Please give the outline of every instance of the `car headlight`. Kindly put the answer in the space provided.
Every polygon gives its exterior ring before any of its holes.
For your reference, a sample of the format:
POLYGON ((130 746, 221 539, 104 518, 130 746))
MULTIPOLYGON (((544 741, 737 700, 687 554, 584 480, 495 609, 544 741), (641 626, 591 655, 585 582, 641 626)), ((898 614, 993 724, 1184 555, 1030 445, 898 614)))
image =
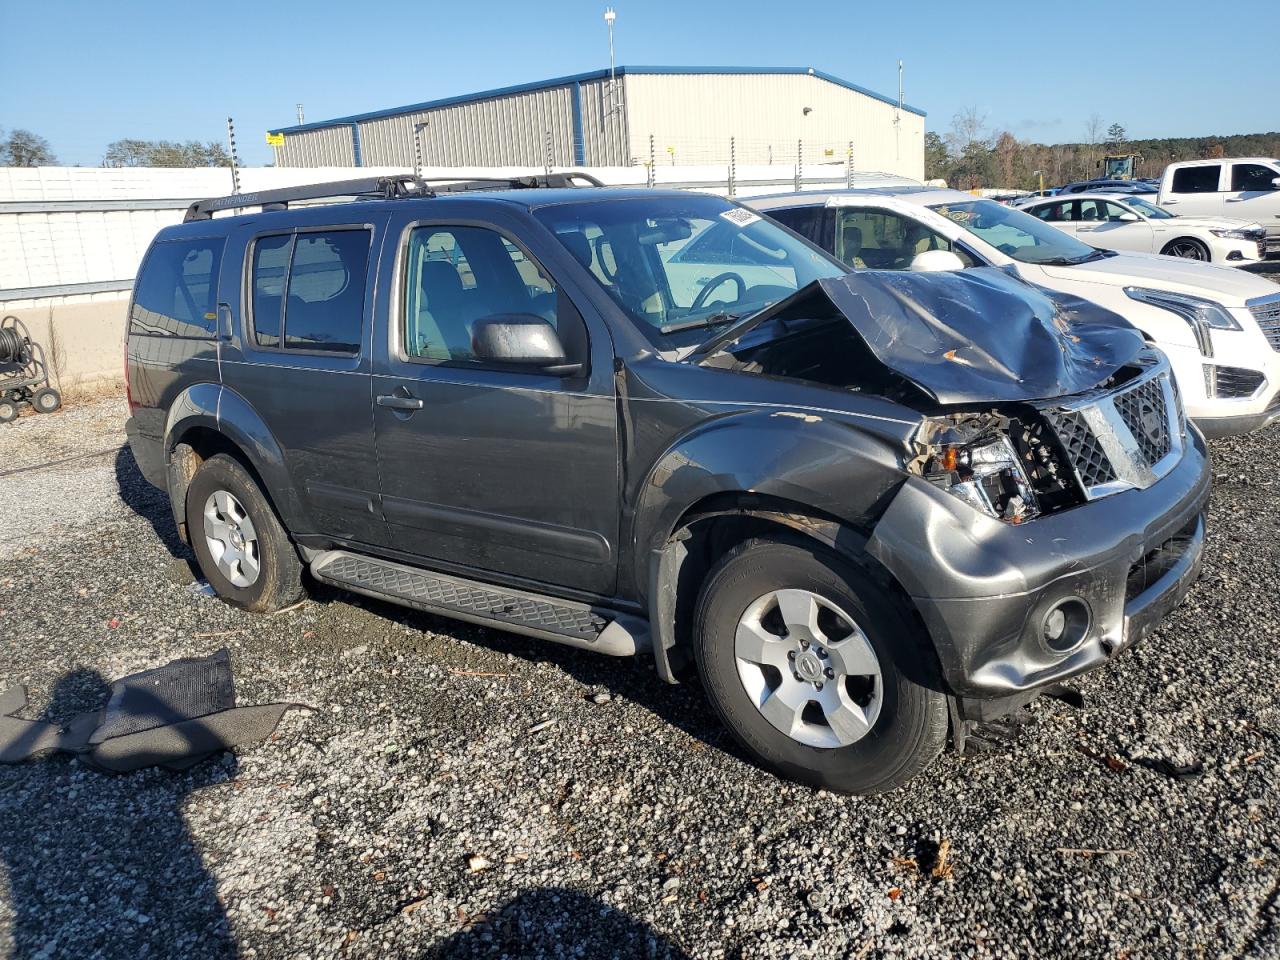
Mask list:
POLYGON ((1126 287, 1125 292, 1130 298, 1171 312, 1181 317, 1193 330, 1201 353, 1208 358, 1214 356, 1210 329, 1241 331, 1240 323, 1220 304, 1211 300, 1174 292, 1136 287, 1126 287))
POLYGON ((1248 227, 1246 228, 1228 228, 1210 229, 1210 233, 1219 238, 1255 241, 1264 237, 1265 231, 1257 227, 1248 227))
POLYGON ((1037 498, 1011 441, 1007 436, 989 437, 969 443, 949 443, 944 430, 943 442, 931 445, 923 470, 924 479, 991 517, 1013 523, 1019 523, 1033 518, 1039 514, 1037 498))

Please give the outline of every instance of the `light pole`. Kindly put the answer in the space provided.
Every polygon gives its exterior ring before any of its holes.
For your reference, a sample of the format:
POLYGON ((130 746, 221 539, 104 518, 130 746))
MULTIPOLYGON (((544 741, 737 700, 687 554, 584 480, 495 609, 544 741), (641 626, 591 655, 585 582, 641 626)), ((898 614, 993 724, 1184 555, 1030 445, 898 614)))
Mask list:
POLYGON ((616 18, 616 11, 611 7, 607 7, 603 17, 607 25, 609 38, 610 77, 609 88, 609 96, 610 112, 617 110, 614 42, 613 29, 616 18))

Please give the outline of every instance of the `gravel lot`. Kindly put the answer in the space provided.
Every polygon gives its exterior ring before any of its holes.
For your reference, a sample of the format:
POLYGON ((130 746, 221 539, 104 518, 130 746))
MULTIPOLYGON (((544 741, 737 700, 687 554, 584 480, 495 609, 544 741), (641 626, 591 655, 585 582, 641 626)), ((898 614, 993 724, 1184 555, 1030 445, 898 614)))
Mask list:
POLYGON ((1085 706, 1037 701, 1018 729, 986 752, 946 755, 925 775, 891 796, 845 799, 778 781, 748 764, 721 730, 696 687, 666 687, 647 664, 628 664, 319 589, 302 607, 263 619, 193 593, 187 552, 176 542, 164 497, 142 481, 121 442, 122 405, 108 401, 0 427, 0 687, 29 684, 34 711, 58 718, 101 705, 106 681, 177 658, 231 648, 241 703, 298 700, 318 709, 288 714, 275 738, 180 774, 157 771, 107 777, 61 756, 0 771, 0 957, 359 957, 428 956, 733 957, 1025 956, 1116 957, 1278 955, 1280 711, 1274 666, 1280 635, 1280 484, 1274 467, 1280 430, 1213 445, 1217 472, 1205 576, 1160 632, 1080 684, 1085 706), (1183 780, 1169 769, 1197 764, 1203 773, 1183 780))

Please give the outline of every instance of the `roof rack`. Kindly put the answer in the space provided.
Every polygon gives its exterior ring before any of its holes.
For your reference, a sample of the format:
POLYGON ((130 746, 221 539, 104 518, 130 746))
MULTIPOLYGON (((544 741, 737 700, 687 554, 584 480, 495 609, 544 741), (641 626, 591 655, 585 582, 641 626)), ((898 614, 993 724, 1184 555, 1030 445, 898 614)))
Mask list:
POLYGON ((470 190, 504 189, 563 188, 580 186, 576 181, 584 181, 591 186, 602 187, 603 183, 592 175, 580 172, 569 172, 504 178, 483 178, 464 180, 449 178, 422 178, 410 174, 356 179, 273 189, 197 201, 188 206, 183 222, 211 219, 216 211, 256 207, 266 210, 284 210, 293 202, 342 197, 373 199, 432 198, 443 192, 464 192, 470 190))

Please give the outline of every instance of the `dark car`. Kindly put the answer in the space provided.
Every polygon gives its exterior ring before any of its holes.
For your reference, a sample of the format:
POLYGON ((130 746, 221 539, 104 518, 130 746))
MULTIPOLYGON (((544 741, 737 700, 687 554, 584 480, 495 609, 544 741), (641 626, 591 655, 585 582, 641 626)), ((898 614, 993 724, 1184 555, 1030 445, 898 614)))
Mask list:
POLYGON ((1093 180, 1070 183, 1058 189, 1056 195, 1074 194, 1092 192, 1102 192, 1125 193, 1140 195, 1153 195, 1158 193, 1158 186, 1144 180, 1095 179, 1093 180))
POLYGON ((690 193, 570 187, 440 191, 408 178, 202 202, 156 238, 141 268, 129 314, 130 444, 146 478, 169 493, 177 526, 218 595, 253 612, 279 609, 302 596, 302 574, 370 596, 616 656, 648 651, 665 681, 697 674, 724 722, 757 761, 786 776, 844 791, 886 790, 914 775, 973 722, 1024 703, 1045 687, 1100 665, 1145 634, 1179 601, 1198 571, 1209 477, 1202 438, 1187 426, 1166 361, 1118 316, 1032 288, 996 269, 930 274, 854 273, 794 233, 726 199, 690 193), (290 198, 371 192, 377 199, 288 208, 290 198), (212 211, 252 202, 264 212, 210 219, 212 211))

